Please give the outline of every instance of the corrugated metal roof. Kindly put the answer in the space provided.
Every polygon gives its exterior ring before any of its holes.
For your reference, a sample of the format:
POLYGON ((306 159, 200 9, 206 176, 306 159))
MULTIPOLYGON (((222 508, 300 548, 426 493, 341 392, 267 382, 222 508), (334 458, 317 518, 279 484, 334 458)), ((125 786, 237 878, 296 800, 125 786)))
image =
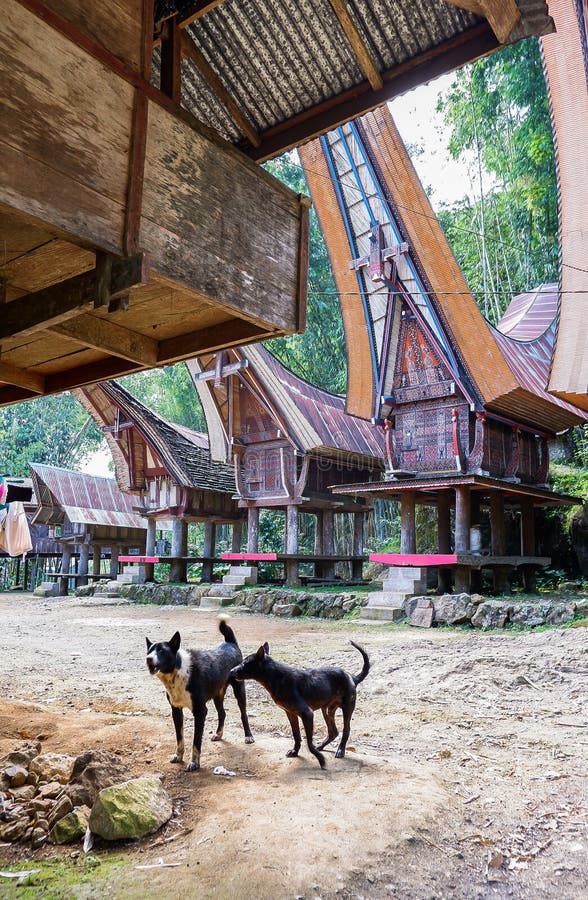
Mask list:
POLYGON ((345 413, 345 398, 315 387, 289 370, 260 343, 240 348, 240 354, 251 362, 248 371, 260 382, 267 391, 284 419, 293 439, 306 451, 325 449, 339 453, 354 454, 379 461, 383 458, 384 446, 381 432, 370 423, 345 413))
POLYGON ((133 510, 133 497, 122 493, 115 480, 42 464, 30 464, 40 507, 35 516, 35 520, 58 524, 62 522, 64 512, 71 523, 84 524, 96 524, 132 528, 146 528, 146 521, 133 510), (46 503, 47 489, 51 495, 52 507, 46 503), (47 511, 49 516, 43 515, 47 511))
MULTIPOLYGON (((306 138, 379 104, 397 94, 496 48, 499 44, 485 19, 443 0, 346 0, 346 9, 354 27, 383 82, 383 88, 371 89, 365 72, 342 25, 329 0, 225 0, 204 10, 185 31, 229 96, 261 138, 260 157, 266 137, 274 137, 276 130, 284 131, 290 123, 309 122, 328 108, 331 118, 326 124, 307 127, 306 138), (332 111, 340 105, 340 118, 332 111), (349 103, 356 104, 352 110, 344 105, 349 103)), ((182 101, 186 108, 230 141, 247 145, 242 133, 192 61, 186 58, 182 64, 182 101)), ((516 37, 553 30, 544 0, 518 0, 522 18, 515 31, 516 37)), ((183 0, 158 0, 156 7, 156 27, 176 12, 181 23, 196 6, 183 0)), ((291 134, 282 146, 273 147, 273 153, 299 142, 291 134)))
POLYGON ((523 341, 533 340, 547 331, 557 315, 558 309, 558 284, 542 284, 532 291, 523 293, 514 297, 503 316, 496 326, 498 331, 507 336, 516 340, 523 341))

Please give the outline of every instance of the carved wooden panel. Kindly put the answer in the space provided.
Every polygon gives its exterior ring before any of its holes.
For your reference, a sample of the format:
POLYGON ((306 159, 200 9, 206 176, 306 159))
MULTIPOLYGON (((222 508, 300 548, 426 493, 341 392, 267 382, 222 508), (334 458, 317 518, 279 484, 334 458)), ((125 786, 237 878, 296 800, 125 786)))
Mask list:
POLYGON ((250 390, 244 389, 239 391, 239 398, 241 431, 239 437, 246 444, 263 442, 278 439, 278 429, 277 424, 271 415, 258 400, 250 390))

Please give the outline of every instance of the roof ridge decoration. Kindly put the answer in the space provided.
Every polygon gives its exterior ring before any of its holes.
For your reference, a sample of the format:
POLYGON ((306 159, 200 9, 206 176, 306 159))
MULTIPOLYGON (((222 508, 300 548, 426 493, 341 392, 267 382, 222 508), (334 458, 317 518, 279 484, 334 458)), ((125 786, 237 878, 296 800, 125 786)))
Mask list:
POLYGON ((436 356, 446 364, 471 409, 490 412, 547 432, 557 432, 585 419, 582 411, 546 392, 553 341, 539 334, 537 346, 522 344, 497 332, 484 318, 470 292, 387 108, 382 107, 301 148, 300 154, 328 248, 341 301, 346 334, 349 366, 347 412, 376 421, 385 421, 394 405, 394 371, 402 317, 408 309, 416 317, 436 356))

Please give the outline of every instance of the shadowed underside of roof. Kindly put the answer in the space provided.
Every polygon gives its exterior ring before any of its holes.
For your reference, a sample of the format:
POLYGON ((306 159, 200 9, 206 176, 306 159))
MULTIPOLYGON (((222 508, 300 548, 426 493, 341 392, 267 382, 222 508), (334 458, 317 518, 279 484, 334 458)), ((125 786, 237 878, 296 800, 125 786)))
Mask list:
POLYGON ((383 454, 383 442, 380 431, 369 423, 346 413, 344 398, 315 387, 288 369, 262 345, 256 344, 240 348, 240 354, 249 361, 249 369, 267 392, 285 421, 293 438, 304 451, 320 450, 357 455, 370 459, 381 459, 383 454))
POLYGON ((35 515, 34 521, 57 524, 61 523, 65 514, 71 523, 134 528, 145 528, 146 524, 143 518, 133 511, 134 497, 121 492, 115 480, 42 464, 30 464, 35 485, 35 492, 41 506, 35 515))
MULTIPOLYGON (((206 490, 215 490, 233 494, 235 490, 234 474, 231 466, 211 461, 207 436, 185 427, 172 424, 145 406, 120 385, 114 382, 108 382, 75 391, 76 395, 96 421, 103 419, 102 424, 112 424, 111 420, 104 423, 105 410, 104 403, 100 403, 100 394, 111 401, 111 419, 117 406, 128 420, 132 423, 160 458, 174 480, 179 485, 206 490)), ((127 465, 123 458, 121 475, 128 484, 127 465)), ((111 434, 105 433, 110 447, 119 447, 111 434)), ((117 465, 117 479, 119 473, 117 465)))
POLYGON ((505 9, 498 3, 485 4, 498 10, 501 26, 489 13, 486 21, 480 4, 475 14, 444 0, 312 0, 214 0, 208 3, 183 0, 156 0, 156 32, 165 36, 173 26, 170 17, 175 16, 182 33, 182 103, 186 108, 232 143, 239 144, 255 158, 267 158, 380 104, 428 80, 524 36, 546 33, 554 28, 544 0, 516 0, 505 9))

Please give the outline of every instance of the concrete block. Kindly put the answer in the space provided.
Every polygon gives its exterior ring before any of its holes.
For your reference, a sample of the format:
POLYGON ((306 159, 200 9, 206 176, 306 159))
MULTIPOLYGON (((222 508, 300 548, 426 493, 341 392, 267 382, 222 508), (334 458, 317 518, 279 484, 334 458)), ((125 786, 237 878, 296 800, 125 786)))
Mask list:
POLYGON ((365 620, 374 621, 390 621, 394 622, 401 621, 404 617, 404 613, 402 608, 397 606, 368 606, 363 608, 359 621, 365 620))

